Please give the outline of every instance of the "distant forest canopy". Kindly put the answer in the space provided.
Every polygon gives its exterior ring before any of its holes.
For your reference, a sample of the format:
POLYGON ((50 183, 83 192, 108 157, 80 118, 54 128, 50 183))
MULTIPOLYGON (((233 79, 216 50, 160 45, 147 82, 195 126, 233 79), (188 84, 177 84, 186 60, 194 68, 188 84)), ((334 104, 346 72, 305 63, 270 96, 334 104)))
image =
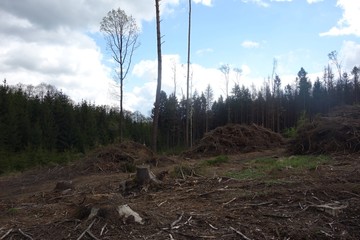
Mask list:
MULTIPOLYGON (((277 75, 262 86, 260 90, 246 88, 237 84, 233 86, 229 95, 225 100, 221 95, 217 100, 213 101, 211 85, 202 93, 195 92, 191 99, 191 138, 194 143, 204 136, 205 132, 228 123, 247 124, 255 124, 263 126, 281 134, 287 129, 295 127, 299 119, 305 116, 310 119, 317 115, 326 113, 334 106, 360 104, 359 67, 354 67, 350 73, 334 74, 331 67, 325 67, 322 79, 318 78, 312 83, 307 76, 307 72, 301 68, 293 85, 281 86, 281 78, 277 75)), ((119 110, 105 106, 96 106, 88 102, 75 103, 67 96, 53 86, 45 84, 41 84, 35 87, 22 85, 10 86, 4 81, 0 88, 0 155, 38 150, 53 152, 64 152, 69 151, 84 152, 97 146, 113 143, 119 140, 119 110)), ((168 95, 162 90, 160 108, 158 146, 161 151, 177 148, 181 148, 185 146, 186 102, 185 96, 180 100, 173 94, 168 95)), ((151 137, 151 118, 144 117, 141 113, 126 111, 124 117, 124 138, 149 145, 151 137)))

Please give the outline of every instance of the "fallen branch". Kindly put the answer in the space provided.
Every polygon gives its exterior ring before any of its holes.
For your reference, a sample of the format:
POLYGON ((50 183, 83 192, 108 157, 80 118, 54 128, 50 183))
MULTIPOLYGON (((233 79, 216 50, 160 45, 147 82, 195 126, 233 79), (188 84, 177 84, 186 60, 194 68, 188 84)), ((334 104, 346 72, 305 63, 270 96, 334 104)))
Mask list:
POLYGON ((178 224, 181 220, 184 214, 184 212, 182 212, 178 219, 173 222, 173 224, 172 222, 170 226, 172 230, 173 229, 174 229, 176 224, 178 224))
POLYGON ((246 240, 252 240, 249 238, 241 232, 230 226, 230 229, 234 231, 236 233, 242 237, 246 240))
POLYGON ((159 207, 168 201, 166 200, 162 202, 158 204, 157 203, 157 207, 159 207))
POLYGON ((235 196, 234 198, 229 201, 225 203, 223 203, 223 207, 229 204, 237 199, 235 196))
POLYGON ((93 239, 97 240, 101 240, 96 237, 96 235, 95 237, 89 229, 87 232, 88 236, 89 234, 93 239))
POLYGON ((322 230, 319 231, 322 233, 327 237, 333 238, 333 235, 326 232, 322 230))
POLYGON ((28 239, 33 240, 33 238, 29 235, 25 233, 19 228, 18 231, 25 237, 30 238, 28 239))
POLYGON ((212 224, 208 223, 209 226, 214 230, 218 230, 218 228, 214 227, 212 224))
POLYGON ((103 233, 105 228, 106 228, 107 224, 106 222, 105 224, 102 228, 100 234, 101 237, 103 233))
POLYGON ((360 195, 358 194, 347 191, 341 191, 342 193, 346 193, 357 197, 360 198, 360 195))
POLYGON ((245 204, 243 205, 250 206, 260 206, 269 204, 273 203, 271 201, 266 201, 268 202, 255 203, 251 203, 245 204))
POLYGON ((1 240, 5 239, 5 237, 11 233, 13 229, 12 228, 8 230, 0 239, 1 240))
POLYGON ((192 218, 192 216, 190 216, 184 224, 184 225, 189 224, 190 224, 190 222, 192 218))
POLYGON ((100 240, 94 236, 90 231, 91 228, 94 223, 95 223, 96 219, 95 218, 92 222, 85 230, 77 239, 78 240, 82 239, 85 234, 87 233, 93 238, 96 240, 100 240))
POLYGON ((337 216, 342 210, 348 207, 348 204, 343 205, 339 205, 339 203, 331 203, 327 204, 315 205, 311 205, 308 207, 313 207, 321 210, 333 216, 337 216))

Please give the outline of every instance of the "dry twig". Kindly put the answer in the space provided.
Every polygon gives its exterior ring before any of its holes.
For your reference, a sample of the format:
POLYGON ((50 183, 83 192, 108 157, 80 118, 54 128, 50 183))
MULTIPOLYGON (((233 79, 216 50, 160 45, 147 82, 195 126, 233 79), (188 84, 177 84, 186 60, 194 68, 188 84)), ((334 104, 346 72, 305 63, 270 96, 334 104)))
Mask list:
POLYGON ((31 240, 33 240, 33 238, 29 235, 25 233, 19 228, 18 231, 24 236, 31 240))
POLYGON ((249 238, 241 232, 230 226, 231 231, 232 230, 246 240, 252 240, 249 238))
POLYGON ((96 240, 100 240, 94 236, 90 231, 91 228, 94 223, 95 223, 96 219, 95 218, 92 222, 85 230, 77 239, 78 240, 82 239, 85 234, 88 233, 88 235, 89 235, 96 240))
POLYGON ((176 219, 173 223, 172 222, 170 226, 172 230, 173 229, 174 229, 176 224, 180 222, 184 214, 184 213, 183 211, 177 220, 176 219))
POLYGON ((13 229, 12 228, 8 230, 0 239, 1 240, 5 239, 5 237, 11 233, 13 229))
POLYGON ((235 196, 234 198, 227 202, 223 203, 223 207, 224 207, 237 199, 235 196))
POLYGON ((102 228, 100 234, 101 237, 107 225, 107 223, 105 223, 105 224, 102 228))

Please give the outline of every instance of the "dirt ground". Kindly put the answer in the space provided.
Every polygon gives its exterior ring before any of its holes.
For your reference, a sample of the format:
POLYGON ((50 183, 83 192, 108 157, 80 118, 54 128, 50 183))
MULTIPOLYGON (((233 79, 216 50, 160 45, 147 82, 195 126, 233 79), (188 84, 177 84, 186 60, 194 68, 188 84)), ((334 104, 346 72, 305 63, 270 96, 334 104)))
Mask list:
POLYGON ((200 171, 194 167, 192 171, 187 171, 204 159, 161 158, 150 169, 162 179, 163 184, 151 185, 123 193, 123 180, 132 179, 134 174, 121 172, 114 166, 105 170, 103 165, 93 168, 88 165, 48 168, 0 178, 0 239, 154 239, 314 239, 360 239, 360 154, 342 155, 332 155, 330 161, 319 166, 314 170, 295 170, 290 168, 282 171, 275 171, 262 178, 240 180, 227 177, 226 172, 240 170, 252 159, 265 156, 279 158, 287 155, 283 148, 230 155, 228 161, 218 166, 208 166, 200 171), (142 218, 141 223, 136 221, 136 217, 120 217, 116 208, 126 204, 142 218), (64 180, 73 182, 65 182, 68 186, 55 188, 59 182, 64 180), (93 209, 100 209, 96 216, 91 217, 93 209))

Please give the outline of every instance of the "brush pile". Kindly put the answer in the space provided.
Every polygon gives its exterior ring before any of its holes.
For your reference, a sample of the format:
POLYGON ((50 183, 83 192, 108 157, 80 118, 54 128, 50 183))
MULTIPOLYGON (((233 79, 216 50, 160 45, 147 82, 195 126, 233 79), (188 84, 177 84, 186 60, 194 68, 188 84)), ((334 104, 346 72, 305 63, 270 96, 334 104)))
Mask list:
POLYGON ((242 153, 265 150, 270 148, 274 148, 282 146, 284 142, 281 135, 263 127, 253 124, 249 125, 229 124, 223 127, 219 127, 205 134, 198 144, 188 151, 183 153, 183 157, 193 158, 197 158, 213 156, 224 154, 231 154, 242 153))
POLYGON ((298 129, 297 135, 290 145, 289 150, 294 154, 315 154, 338 153, 351 153, 360 152, 360 106, 341 106, 333 109, 327 116, 314 118, 314 120, 305 124, 298 129))
POLYGON ((148 148, 142 144, 131 141, 126 141, 119 144, 115 144, 108 146, 100 148, 86 158, 83 163, 80 167, 82 171, 91 172, 102 172, 106 173, 113 172, 134 172, 136 169, 136 165, 147 163, 151 163, 156 160, 154 160, 154 153, 148 148))

